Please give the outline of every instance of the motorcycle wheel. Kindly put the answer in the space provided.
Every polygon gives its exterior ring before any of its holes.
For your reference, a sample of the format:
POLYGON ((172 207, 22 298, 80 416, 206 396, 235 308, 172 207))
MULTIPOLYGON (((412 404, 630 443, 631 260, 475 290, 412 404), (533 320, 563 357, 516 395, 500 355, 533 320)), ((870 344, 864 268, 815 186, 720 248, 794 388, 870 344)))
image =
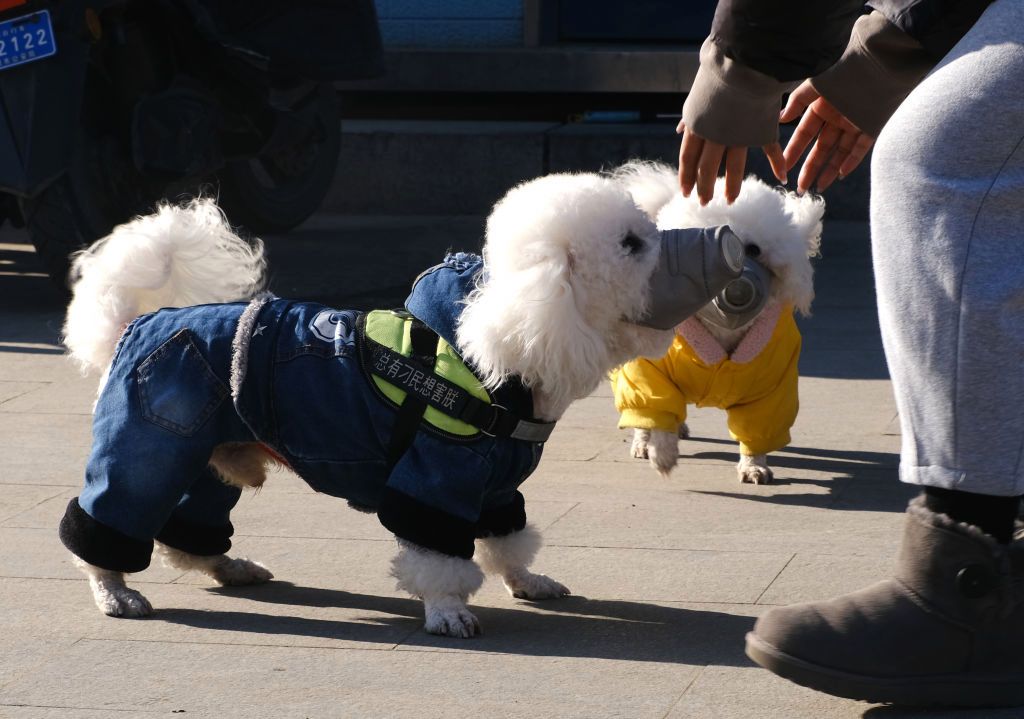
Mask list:
POLYGON ((296 144, 269 151, 255 158, 229 163, 218 175, 220 189, 219 203, 233 224, 239 224, 256 234, 285 232, 301 224, 320 207, 333 181, 341 148, 341 122, 337 98, 333 91, 318 93, 316 128, 312 134, 296 144))

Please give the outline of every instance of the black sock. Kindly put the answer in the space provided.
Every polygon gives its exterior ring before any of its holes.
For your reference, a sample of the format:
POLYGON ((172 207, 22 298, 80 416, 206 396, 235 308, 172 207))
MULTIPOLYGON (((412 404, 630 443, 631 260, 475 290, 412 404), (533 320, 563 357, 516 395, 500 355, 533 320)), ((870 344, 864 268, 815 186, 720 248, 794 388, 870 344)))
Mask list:
POLYGON ((924 487, 925 506, 933 512, 946 514, 954 520, 975 526, 996 539, 1000 543, 1009 543, 1013 535, 1014 525, 1019 509, 1021 497, 992 496, 939 488, 924 487))

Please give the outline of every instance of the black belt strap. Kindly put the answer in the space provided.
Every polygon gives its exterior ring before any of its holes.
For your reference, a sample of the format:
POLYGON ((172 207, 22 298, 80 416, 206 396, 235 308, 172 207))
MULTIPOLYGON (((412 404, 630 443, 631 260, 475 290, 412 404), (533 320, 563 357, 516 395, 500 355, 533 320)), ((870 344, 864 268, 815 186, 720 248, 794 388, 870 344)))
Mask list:
MULTIPOLYGON (((427 406, 431 406, 443 413, 477 428, 487 435, 533 442, 544 442, 550 437, 556 423, 524 420, 500 405, 482 401, 461 387, 433 372, 438 340, 436 333, 418 320, 413 319, 411 328, 412 356, 407 357, 363 335, 370 352, 368 371, 405 391, 406 397, 401 406, 394 435, 409 432, 407 442, 395 457, 395 462, 408 447, 427 406)), ((397 445, 393 439, 392 448, 397 445)))
MULTIPOLYGON (((407 391, 404 399, 398 410, 388 450, 389 466, 393 467, 412 444, 428 404, 427 399, 420 394, 407 391)), ((408 358, 395 354, 410 362, 415 362, 431 374, 436 357, 439 336, 421 322, 414 320, 411 325, 410 332, 412 357, 408 358)), ((372 367, 376 367, 378 359, 375 355, 372 367)))

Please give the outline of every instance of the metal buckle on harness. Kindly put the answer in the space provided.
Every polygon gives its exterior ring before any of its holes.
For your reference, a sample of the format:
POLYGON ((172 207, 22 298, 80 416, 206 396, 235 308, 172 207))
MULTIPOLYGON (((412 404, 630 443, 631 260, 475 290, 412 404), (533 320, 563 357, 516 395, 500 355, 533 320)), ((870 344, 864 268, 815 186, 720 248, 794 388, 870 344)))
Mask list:
POLYGON ((508 412, 507 408, 501 405, 494 403, 490 405, 494 410, 498 410, 492 412, 491 421, 487 428, 479 427, 480 431, 484 434, 490 437, 496 437, 495 430, 501 416, 501 412, 508 412))

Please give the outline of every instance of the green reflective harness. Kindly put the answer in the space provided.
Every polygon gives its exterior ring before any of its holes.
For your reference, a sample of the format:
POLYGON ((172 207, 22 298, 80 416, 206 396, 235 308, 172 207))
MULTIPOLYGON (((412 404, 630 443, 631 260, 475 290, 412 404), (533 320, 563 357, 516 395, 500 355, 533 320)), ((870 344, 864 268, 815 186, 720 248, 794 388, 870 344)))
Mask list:
POLYGON ((389 310, 375 310, 363 316, 359 327, 360 363, 379 395, 399 409, 389 448, 390 461, 393 465, 410 446, 422 421, 450 439, 463 440, 475 438, 481 433, 489 436, 516 439, 532 442, 546 442, 556 423, 526 420, 495 403, 477 378, 465 365, 454 348, 427 326, 409 313, 389 310))

